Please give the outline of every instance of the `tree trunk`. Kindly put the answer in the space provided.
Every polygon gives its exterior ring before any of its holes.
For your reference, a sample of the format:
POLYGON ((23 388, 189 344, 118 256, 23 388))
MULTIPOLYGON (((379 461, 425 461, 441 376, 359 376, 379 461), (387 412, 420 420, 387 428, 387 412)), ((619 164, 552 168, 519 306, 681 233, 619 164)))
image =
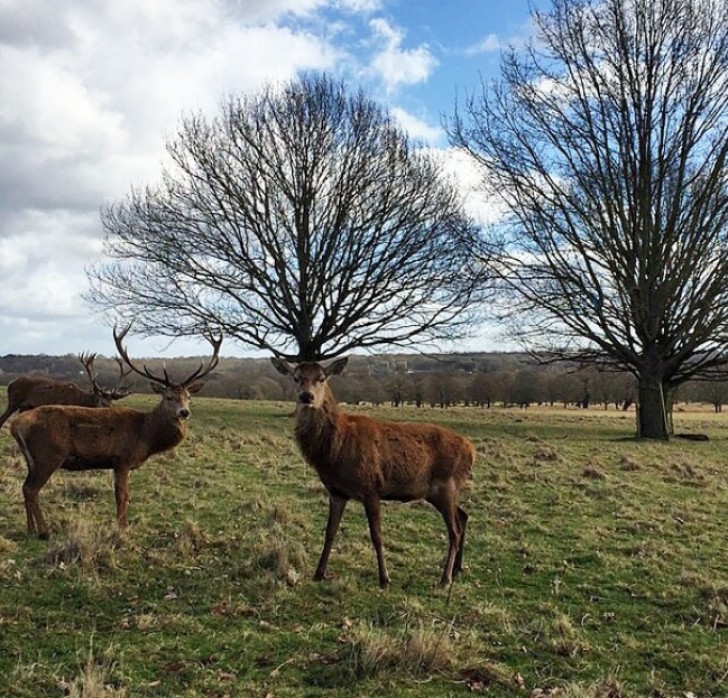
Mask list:
POLYGON ((668 440, 670 435, 662 377, 658 372, 639 376, 638 387, 637 432, 637 436, 641 438, 668 440))

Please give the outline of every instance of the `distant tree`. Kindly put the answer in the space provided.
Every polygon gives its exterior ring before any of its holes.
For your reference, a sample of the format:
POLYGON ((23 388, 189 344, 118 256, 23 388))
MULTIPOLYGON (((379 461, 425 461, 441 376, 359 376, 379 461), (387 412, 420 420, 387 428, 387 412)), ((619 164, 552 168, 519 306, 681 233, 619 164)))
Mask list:
POLYGON ((490 408, 496 396, 496 387, 494 379, 494 374, 490 372, 480 372, 473 375, 468 388, 471 401, 477 406, 490 408))
POLYGON ((456 403, 460 397, 460 385, 452 379, 452 374, 446 371, 442 371, 430 374, 427 388, 428 392, 429 401, 432 406, 438 406, 441 408, 449 407, 456 403))
POLYGON ((215 120, 198 114, 182 119, 178 134, 166 144, 173 166, 163 169, 161 184, 136 190, 102 211, 107 261, 91 269, 88 299, 97 307, 135 323, 136 331, 173 336, 197 335, 212 325, 243 343, 294 360, 319 360, 338 356, 359 347, 405 346, 464 336, 473 326, 474 270, 470 268, 477 229, 464 210, 459 189, 444 177, 439 163, 429 151, 415 146, 385 111, 360 91, 350 95, 343 85, 324 75, 305 75, 278 88, 271 86, 254 95, 228 99, 215 120))
POLYGON ((424 382, 421 374, 409 374, 408 376, 409 392, 416 407, 422 407, 425 399, 425 391, 424 382))
POLYGON ((406 399, 406 382, 404 374, 396 374, 387 380, 387 389, 392 406, 399 407, 406 399))
POLYGON ((513 382, 510 389, 510 401, 524 408, 529 407, 532 403, 542 401, 544 392, 542 382, 542 375, 539 371, 532 369, 524 369, 515 373, 513 382))
POLYGON ((728 4, 722 0, 553 0, 548 11, 532 14, 538 36, 526 50, 511 49, 503 53, 500 81, 469 99, 448 125, 452 144, 467 151, 482 168, 489 191, 497 193, 506 213, 499 226, 504 254, 495 270, 518 305, 508 311, 519 322, 516 331, 533 352, 584 363, 601 362, 632 372, 638 383, 637 433, 643 437, 668 439, 672 391, 690 378, 724 370, 728 346, 728 22, 728 4))
POLYGON ((694 396, 701 401, 710 403, 713 407, 716 413, 722 412, 722 407, 728 400, 728 381, 711 381, 698 383, 694 387, 694 396))

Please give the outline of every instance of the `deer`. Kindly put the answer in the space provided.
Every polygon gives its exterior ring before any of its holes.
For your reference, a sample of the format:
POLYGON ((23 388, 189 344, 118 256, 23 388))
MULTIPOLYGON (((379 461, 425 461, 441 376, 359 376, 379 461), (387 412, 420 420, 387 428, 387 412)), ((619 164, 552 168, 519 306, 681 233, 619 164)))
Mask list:
POLYGON ((18 415, 11 424, 11 433, 23 454, 27 464, 28 473, 22 489, 26 512, 28 533, 47 540, 50 531, 39 506, 39 491, 57 469, 75 471, 104 469, 113 471, 117 521, 120 530, 127 529, 130 473, 152 456, 175 448, 186 436, 186 421, 191 415, 190 398, 203 387, 202 379, 217 367, 222 338, 206 337, 213 347, 213 355, 206 365, 202 364, 181 382, 172 382, 165 367, 162 376, 150 371, 145 364, 140 369, 132 362, 123 343, 131 324, 122 331, 113 330, 114 340, 121 359, 128 369, 148 379, 154 392, 161 396, 159 402, 150 412, 122 406, 111 406, 101 410, 81 406, 59 405, 41 406, 18 415))
POLYGON ((130 372, 125 370, 120 363, 120 375, 116 389, 106 389, 100 386, 93 366, 96 357, 96 353, 81 353, 78 357, 84 368, 91 384, 91 391, 85 390, 73 382, 60 380, 40 375, 31 375, 21 376, 11 381, 7 389, 8 406, 0 417, 0 428, 16 412, 23 412, 44 405, 74 405, 88 407, 108 407, 115 401, 127 397, 130 393, 129 386, 123 386, 123 381, 130 372))
POLYGON ((363 504, 377 561, 380 587, 385 588, 391 583, 384 556, 381 532, 381 501, 410 501, 425 500, 440 512, 447 528, 449 543, 448 553, 440 581, 441 586, 448 586, 461 571, 468 514, 458 505, 459 491, 471 477, 476 451, 471 441, 448 428, 434 424, 385 421, 367 416, 347 413, 338 404, 329 385, 329 378, 342 373, 349 359, 340 358, 325 366, 318 362, 308 361, 293 364, 277 356, 271 359, 276 371, 293 379, 296 391, 295 439, 304 458, 315 470, 328 493, 328 514, 323 547, 314 577, 317 582, 325 579, 332 546, 348 501, 354 498, 363 504))

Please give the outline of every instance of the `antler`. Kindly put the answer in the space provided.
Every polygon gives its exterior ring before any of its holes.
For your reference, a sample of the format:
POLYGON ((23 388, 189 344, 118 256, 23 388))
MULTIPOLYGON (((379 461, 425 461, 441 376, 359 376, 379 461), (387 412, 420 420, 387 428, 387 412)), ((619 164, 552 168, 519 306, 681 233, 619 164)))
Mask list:
POLYGON ((97 377, 93 370, 93 365, 96 357, 96 353, 87 353, 85 352, 78 355, 79 359, 83 365, 89 379, 93 388, 94 393, 100 393, 104 391, 97 382, 97 377))
POLYGON ((130 394, 132 386, 123 384, 125 378, 133 372, 131 368, 125 370, 123 361, 118 357, 114 357, 119 367, 119 376, 116 387, 112 392, 114 399, 119 399, 130 394))
MULTIPOLYGON (((144 365, 142 369, 137 368, 131 361, 123 344, 124 339, 131 327, 131 322, 121 333, 117 333, 117 328, 114 327, 113 334, 115 343, 118 351, 121 358, 131 370, 151 380, 167 387, 174 384, 167 373, 166 368, 163 368, 164 378, 154 374, 144 365)), ((211 344, 213 348, 213 355, 206 368, 202 362, 199 367, 189 376, 177 385, 185 387, 209 374, 219 364, 219 352, 223 339, 222 335, 217 339, 210 334, 206 334, 205 337, 211 344)))
POLYGON ((204 335, 213 348, 213 354, 206 368, 204 367, 203 363, 187 378, 183 381, 181 385, 187 387, 192 383, 206 376, 217 367, 219 360, 219 352, 223 339, 222 333, 217 339, 210 333, 204 335))

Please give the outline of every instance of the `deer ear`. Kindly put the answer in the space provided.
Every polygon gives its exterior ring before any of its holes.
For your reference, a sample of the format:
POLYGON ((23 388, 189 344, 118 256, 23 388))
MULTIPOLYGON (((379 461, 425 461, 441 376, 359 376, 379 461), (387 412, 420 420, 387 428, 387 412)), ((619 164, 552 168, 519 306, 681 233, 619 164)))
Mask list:
POLYGON ((194 383, 189 386, 187 386, 187 391, 191 394, 195 394, 204 386, 204 382, 200 381, 194 383))
POLYGON ((165 386, 155 382, 150 382, 150 385, 153 391, 154 392, 160 394, 164 393, 165 389, 166 389, 165 386))
POLYGON ((327 377, 331 375, 338 375, 343 372, 344 369, 348 362, 348 358, 344 357, 333 362, 324 368, 327 377))
POLYGON ((277 357, 271 357, 271 362, 278 372, 284 375, 292 375, 293 371, 293 366, 286 361, 277 357))

